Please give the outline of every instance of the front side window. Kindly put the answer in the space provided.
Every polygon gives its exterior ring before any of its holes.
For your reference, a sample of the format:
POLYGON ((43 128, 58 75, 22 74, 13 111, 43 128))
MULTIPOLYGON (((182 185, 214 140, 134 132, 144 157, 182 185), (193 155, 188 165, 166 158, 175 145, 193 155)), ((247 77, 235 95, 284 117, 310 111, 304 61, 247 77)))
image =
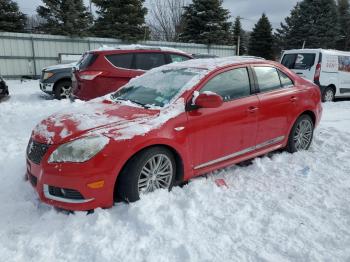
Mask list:
POLYGON ((136 69, 147 70, 149 70, 163 65, 166 64, 165 59, 165 55, 162 53, 136 53, 135 56, 136 56, 135 63, 136 69))
POLYGON ((120 68, 131 69, 132 66, 133 54, 114 54, 112 55, 108 55, 107 54, 106 59, 115 66, 120 68))
POLYGON ((260 91, 261 92, 266 92, 274 90, 281 88, 281 84, 279 76, 279 74, 275 68, 271 67, 254 67, 254 69, 257 79, 260 91))
POLYGON ((311 68, 314 64, 315 62, 316 54, 314 53, 295 53, 293 54, 286 54, 284 55, 281 63, 285 66, 290 69, 302 70, 306 70, 311 68))
POLYGON ((228 101, 248 96, 250 95, 250 83, 247 68, 237 68, 239 69, 234 69, 220 74, 209 80, 206 84, 200 91, 201 94, 206 91, 210 91, 222 96, 224 101, 228 101))
POLYGON ((157 106, 162 107, 166 105, 183 90, 190 86, 186 86, 191 84, 191 80, 201 75, 205 71, 204 69, 188 68, 168 68, 158 71, 150 72, 132 80, 121 89, 111 96, 112 100, 124 100, 133 102, 145 106, 157 106))

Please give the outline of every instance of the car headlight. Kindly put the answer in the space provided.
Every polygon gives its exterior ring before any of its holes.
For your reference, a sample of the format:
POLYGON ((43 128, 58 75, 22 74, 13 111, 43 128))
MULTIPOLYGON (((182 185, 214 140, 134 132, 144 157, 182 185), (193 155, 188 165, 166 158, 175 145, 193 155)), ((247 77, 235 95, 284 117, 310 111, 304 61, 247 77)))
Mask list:
POLYGON ((55 74, 51 72, 44 72, 43 79, 44 80, 45 80, 53 76, 55 74))
POLYGON ((48 161, 49 163, 68 162, 84 162, 92 158, 98 153, 108 144, 109 140, 107 137, 101 136, 92 136, 90 137, 86 137, 69 142, 58 147, 50 156, 48 161))

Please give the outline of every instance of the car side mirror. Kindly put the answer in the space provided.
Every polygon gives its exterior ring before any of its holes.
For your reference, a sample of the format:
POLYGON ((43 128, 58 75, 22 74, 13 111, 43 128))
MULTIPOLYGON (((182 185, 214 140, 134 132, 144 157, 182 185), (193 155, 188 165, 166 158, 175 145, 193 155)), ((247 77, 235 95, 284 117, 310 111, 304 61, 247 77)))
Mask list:
POLYGON ((205 92, 200 94, 195 98, 194 99, 194 105, 198 107, 199 108, 216 108, 220 107, 223 103, 223 98, 219 95, 215 93, 211 92, 205 92))

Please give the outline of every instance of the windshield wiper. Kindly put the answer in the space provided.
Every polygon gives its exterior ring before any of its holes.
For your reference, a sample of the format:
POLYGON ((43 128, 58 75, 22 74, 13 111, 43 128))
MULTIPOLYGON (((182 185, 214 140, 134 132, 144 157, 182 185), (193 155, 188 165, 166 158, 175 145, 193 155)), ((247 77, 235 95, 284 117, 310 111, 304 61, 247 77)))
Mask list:
POLYGON ((125 99, 123 98, 118 97, 114 99, 117 101, 128 101, 135 104, 139 105, 146 109, 147 109, 151 108, 145 104, 141 103, 140 102, 128 99, 125 99))

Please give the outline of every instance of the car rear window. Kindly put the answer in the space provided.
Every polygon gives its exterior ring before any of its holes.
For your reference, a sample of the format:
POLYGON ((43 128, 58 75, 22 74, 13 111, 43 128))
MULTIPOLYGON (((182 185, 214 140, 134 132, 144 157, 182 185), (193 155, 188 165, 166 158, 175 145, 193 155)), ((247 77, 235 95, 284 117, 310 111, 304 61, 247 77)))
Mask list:
POLYGON ((136 69, 147 70, 149 70, 153 68, 161 66, 165 64, 166 64, 165 57, 166 56, 162 53, 136 53, 135 56, 135 65, 136 69))
POLYGON ((88 53, 86 54, 85 54, 79 62, 78 64, 78 68, 81 70, 83 70, 87 68, 93 64, 96 60, 98 56, 98 54, 88 53))
POLYGON ((293 54, 286 54, 284 55, 281 63, 288 68, 291 69, 303 70, 310 69, 315 63, 316 54, 314 53, 295 53, 293 54))
POLYGON ((126 54, 119 54, 107 55, 106 58, 109 62, 113 64, 114 66, 127 69, 132 69, 133 54, 132 53, 128 53, 126 54))

